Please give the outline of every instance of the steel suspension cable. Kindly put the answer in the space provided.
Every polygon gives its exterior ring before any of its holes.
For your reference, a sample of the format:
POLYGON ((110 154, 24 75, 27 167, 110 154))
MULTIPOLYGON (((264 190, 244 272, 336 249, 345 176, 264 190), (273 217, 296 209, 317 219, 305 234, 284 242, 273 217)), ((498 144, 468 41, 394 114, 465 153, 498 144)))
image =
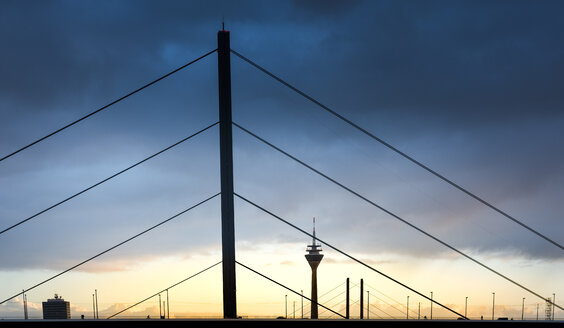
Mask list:
POLYGON ((381 301, 390 307, 398 311, 404 315, 406 315, 406 312, 405 312, 384 300, 376 295, 371 296, 374 297, 379 300, 381 301))
MULTIPOLYGON (((394 316, 391 315, 385 311, 374 305, 371 306, 382 312, 388 316, 392 319, 394 319, 394 316)), ((373 311, 369 308, 368 307, 368 312, 377 316, 381 319, 383 319, 383 317, 382 317, 373 311)))
POLYGON ((222 261, 220 261, 216 263, 190 276, 164 289, 138 302, 112 315, 106 318, 106 319, 110 319, 146 301, 158 295, 159 294, 169 290, 176 286, 201 274, 205 272, 222 263, 222 261))
MULTIPOLYGON (((351 307, 356 304, 359 303, 359 300, 357 300, 349 304, 349 307, 351 307)), ((346 310, 346 305, 347 304, 343 305, 343 307, 341 311, 344 310, 346 310)), ((374 315, 378 316, 380 319, 384 319, 382 317, 376 314, 374 315)), ((329 318, 330 318, 334 315, 330 315, 329 318)), ((352 319, 352 317, 348 317, 351 319, 352 319)))
POLYGON ((46 139, 76 124, 100 112, 125 99, 162 80, 187 67, 195 63, 213 53, 218 49, 214 49, 203 55, 195 59, 156 79, 129 93, 113 101, 78 119, 52 132, 41 138, 36 140, 29 144, 1 158, 0 157, 0 162, 46 139))
MULTIPOLYGON (((237 261, 235 261, 235 263, 260 276, 278 285, 291 292, 312 302, 312 300, 306 296, 301 295, 301 294, 294 290, 284 285, 253 269, 237 261)), ((345 317, 338 313, 317 302, 318 305, 342 317, 342 318, 346 318, 345 317)))
POLYGON ((345 282, 342 283, 337 286, 336 286, 330 290, 319 296, 319 300, 320 299, 325 296, 332 292, 333 291, 339 288, 345 284, 345 282))
MULTIPOLYGON (((329 293, 333 291, 337 288, 340 287, 346 283, 343 283, 338 286, 334 288, 327 292, 326 292, 318 297, 318 300, 320 300, 325 296, 329 294, 329 293)), ((358 286, 358 284, 356 284, 352 283, 353 287, 352 285, 351 289, 358 286)), ((305 314, 309 314, 311 310, 306 310, 307 311, 303 313, 305 314)), ((343 292, 338 295, 345 293, 343 292)), ((310 303, 306 303, 306 305, 308 304, 310 303)), ((331 300, 334 298, 330 299, 331 300)))
MULTIPOLYGON (((446 247, 497 275, 528 292, 544 300, 546 300, 543 296, 524 286, 486 265, 470 256, 438 238, 411 223, 392 212, 372 201, 366 197, 348 187, 332 178, 293 156, 262 138, 234 122, 233 125, 274 149, 293 160, 321 176, 345 190, 384 212, 421 233, 446 247)), ((556 304, 554 305, 563 310, 563 308, 556 304)))
POLYGON ((215 195, 211 196, 204 200, 182 211, 155 225, 115 245, 85 260, 55 275, 20 292, 0 302, 0 305, 14 298, 23 293, 25 293, 50 281, 80 266, 104 254, 109 252, 126 243, 156 228, 191 210, 195 208, 220 195, 220 193, 216 193, 215 195))
MULTIPOLYGON (((373 287, 367 283, 365 285, 375 291, 399 305, 402 306, 404 305, 400 302, 384 293, 373 287)), ((386 302, 387 301, 381 300, 404 314, 408 314, 397 308, 393 305, 386 302)), ((414 310, 409 310, 413 313, 415 314, 418 313, 414 310)), ((375 296, 375 297, 379 298, 376 296, 375 296)))
POLYGON ((211 128, 220 122, 218 121, 195 133, 165 148, 156 153, 106 178, 86 188, 81 191, 74 194, 55 204, 50 206, 43 210, 2 230, 0 231, 0 235, 50 210, 80 195, 108 181, 145 162, 163 153, 207 130, 211 128))
MULTIPOLYGON (((354 257, 330 244, 322 240, 316 236, 315 239, 332 249, 350 259, 381 275, 382 276, 411 291, 428 300, 461 317, 467 319, 465 316, 436 301, 432 299, 412 288, 388 275, 376 269, 362 261, 354 257)), ((308 236, 312 238, 314 236, 300 228, 286 220, 255 203, 240 195, 236 193, 234 193, 235 196, 275 218, 284 223, 308 236)))
POLYGON ((508 219, 519 225, 554 245, 564 251, 564 246, 525 224, 497 207, 444 176, 422 163, 380 138, 333 110, 319 102, 319 101, 308 95, 282 79, 244 56, 232 49, 231 52, 243 60, 285 86, 312 102, 326 111, 350 125, 398 154, 442 180, 459 190, 508 219))
MULTIPOLYGON (((345 291, 342 292, 329 299, 323 302, 327 303, 334 300, 336 298, 341 296, 347 292, 345 291)), ((340 300, 337 303, 330 307, 332 307, 333 308, 344 302, 340 300)), ((326 310, 324 310, 319 313, 319 315, 320 315, 328 311, 326 310)))

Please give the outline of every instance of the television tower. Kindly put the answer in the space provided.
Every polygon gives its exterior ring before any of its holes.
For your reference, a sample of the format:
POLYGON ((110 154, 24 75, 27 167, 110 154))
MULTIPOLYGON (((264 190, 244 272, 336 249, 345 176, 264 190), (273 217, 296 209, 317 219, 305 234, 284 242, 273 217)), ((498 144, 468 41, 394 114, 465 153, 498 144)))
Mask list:
POLYGON ((308 252, 305 256, 311 268, 312 272, 311 295, 311 309, 310 313, 311 315, 311 319, 318 319, 318 314, 317 291, 317 269, 324 255, 319 253, 323 250, 321 250, 321 245, 316 244, 315 221, 315 216, 313 219, 313 240, 311 245, 308 245, 306 251, 308 252))

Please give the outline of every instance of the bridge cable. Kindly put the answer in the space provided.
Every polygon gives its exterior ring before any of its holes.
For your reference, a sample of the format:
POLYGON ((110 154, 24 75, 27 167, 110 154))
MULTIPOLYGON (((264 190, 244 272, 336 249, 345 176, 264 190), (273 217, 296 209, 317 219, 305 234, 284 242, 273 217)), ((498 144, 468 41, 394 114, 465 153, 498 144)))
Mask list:
MULTIPOLYGON (((372 296, 383 302, 390 307, 400 312, 405 315, 406 313, 399 309, 393 305, 382 299, 376 295, 372 296)), ((328 302, 340 296, 345 293, 346 293, 346 290, 345 290, 325 302, 328 302)), ((394 317, 383 310, 382 310, 376 306, 372 305, 375 307, 379 310, 383 312, 392 318, 394 317)), ((390 297, 377 290, 375 291, 377 291, 383 295, 389 298, 391 298, 390 297)), ((326 312, 326 310, 325 310, 321 312, 320 311, 319 315, 326 312)), ((353 284, 353 288, 358 286, 358 284, 353 284)), ((342 303, 342 301, 339 301, 339 303, 335 304, 335 306, 342 303)), ((374 312, 378 317, 382 318, 375 313, 374 312)), ((365 283, 366 287, 367 286, 369 285, 365 283)), ((395 301, 398 303, 400 302, 395 301)))
MULTIPOLYGON (((333 300, 336 298, 340 297, 347 292, 345 291, 347 290, 343 291, 329 299, 323 302, 328 303, 333 300)), ((343 301, 342 300, 338 300, 337 303, 330 307, 334 308, 343 303, 343 301)), ((320 315, 326 312, 327 312, 327 310, 323 310, 317 315, 320 315)))
MULTIPOLYGON (((253 269, 237 261, 235 261, 235 263, 260 276, 284 288, 291 292, 312 302, 312 300, 306 296, 300 295, 302 294, 284 285, 253 269)), ((325 309, 330 311, 337 315, 342 316, 340 317, 344 318, 346 317, 336 312, 323 305, 318 302, 317 304, 325 309)))
MULTIPOLYGON (((321 300, 322 298, 330 293, 339 287, 340 287, 346 283, 343 282, 338 286, 330 290, 319 296, 318 295, 318 300, 321 300)), ((354 289, 353 288, 358 286, 358 284, 352 283, 352 285, 350 289, 354 289)), ((309 314, 310 312, 310 310, 305 310, 307 311, 303 313, 305 314, 309 314)), ((311 303, 307 303, 305 305, 307 308, 307 305, 311 303)), ((343 292, 338 295, 340 295, 345 292, 343 292)), ((332 300, 333 298, 329 299, 332 300)))
POLYGON ((146 301, 158 295, 159 294, 169 290, 178 285, 201 274, 222 263, 222 261, 220 261, 190 276, 154 294, 128 307, 106 318, 107 319, 111 319, 111 318, 120 314, 146 301))
POLYGON ((115 100, 80 118, 70 123, 27 145, 1 158, 0 157, 0 162, 50 137, 92 116, 127 98, 158 82, 183 69, 195 63, 213 53, 218 49, 215 49, 184 65, 154 80, 131 92, 115 100))
MULTIPOLYGON (((349 304, 350 308, 352 308, 352 306, 358 303, 359 303, 360 300, 357 300, 349 304)), ((346 310, 346 304, 344 304, 341 311, 346 310)), ((377 316, 381 319, 385 319, 384 318, 378 315, 378 314, 374 314, 377 316)), ((350 315, 349 319, 353 319, 352 315, 351 317, 350 315)), ((331 315, 327 318, 330 318, 334 315, 331 315)))
MULTIPOLYGON (((379 274, 384 277, 430 301, 459 316, 463 318, 467 318, 465 316, 434 300, 412 288, 384 273, 363 262, 343 251, 322 240, 316 236, 315 239, 324 244, 330 248, 354 261, 379 274)), ((282 218, 262 207, 242 196, 234 192, 234 195, 259 209, 273 217, 295 229, 312 238, 314 236, 286 220, 282 218)))
MULTIPOLYGON (((374 305, 371 306, 382 312, 388 316, 392 319, 396 318, 385 311, 374 305)), ((383 318, 374 311, 373 311, 369 308, 368 307, 368 312, 372 314, 377 316, 378 318, 383 319, 383 318)), ((370 303, 369 306, 371 305, 370 303)))
POLYGON ((183 214, 214 198, 221 194, 216 192, 216 194, 182 211, 155 225, 115 245, 85 260, 57 274, 18 293, 0 302, 0 305, 18 296, 44 284, 45 283, 54 279, 84 264, 114 249, 144 234, 162 225, 183 214))
MULTIPOLYGON (((395 310, 399 311, 402 315, 407 315, 407 313, 405 312, 381 298, 376 295, 370 295, 373 297, 379 300, 395 310)), ((393 318, 393 316, 392 316, 387 313, 383 311, 385 313, 391 317, 393 318)))
POLYGON ((267 70, 232 49, 230 51, 243 60, 261 71, 320 107, 363 133, 373 139, 432 174, 481 203, 510 220, 549 242, 561 249, 564 250, 564 246, 544 235, 488 202, 456 183, 433 170, 429 167, 420 162, 368 131, 353 122, 335 111, 324 105, 318 101, 267 70))
MULTIPOLYGON (((402 303, 389 296, 386 294, 371 286, 367 283, 364 284, 367 286, 367 289, 370 288, 375 291, 392 301, 399 305, 400 306, 404 306, 402 303)), ((380 299, 378 296, 374 296, 377 298, 381 300, 392 307, 406 315, 408 314, 404 312, 400 309, 389 303, 384 300, 380 299)), ((417 314, 418 313, 414 310, 412 309, 410 310, 413 314, 417 314)))
POLYGON ((78 196, 108 181, 145 162, 180 144, 205 131, 218 124, 218 121, 195 133, 177 142, 142 160, 112 175, 71 196, 27 218, 16 223, 11 226, 4 229, 0 231, 0 235, 48 211, 78 196))
MULTIPOLYGON (((314 172, 370 204, 396 219, 400 221, 430 238, 468 259, 519 287, 532 294, 546 301, 544 297, 495 270, 454 247, 447 243, 432 235, 397 215, 374 202, 363 196, 357 192, 339 182, 300 160, 279 148, 239 125, 233 122, 234 125, 274 149, 290 158, 314 172)), ((563 310, 563 308, 556 304, 554 305, 563 310)))

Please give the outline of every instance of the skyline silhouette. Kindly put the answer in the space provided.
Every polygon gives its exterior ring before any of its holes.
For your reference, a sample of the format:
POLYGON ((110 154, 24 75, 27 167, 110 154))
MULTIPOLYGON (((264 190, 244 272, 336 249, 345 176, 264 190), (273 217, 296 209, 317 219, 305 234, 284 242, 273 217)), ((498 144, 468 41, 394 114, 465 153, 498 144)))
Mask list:
MULTIPOLYGON (((347 2, 275 2, 269 8, 252 1, 236 4, 216 2, 227 14, 225 28, 231 31, 231 84, 232 92, 235 237, 236 261, 296 290, 310 291, 312 273, 303 258, 303 248, 309 237, 276 220, 277 215, 305 232, 312 217, 320 218, 320 239, 425 294, 423 298, 358 265, 334 249, 324 249, 325 259, 319 273, 319 295, 349 279, 366 281, 394 299, 410 298, 410 313, 418 303, 426 313, 427 294, 463 313, 465 297, 470 298, 469 317, 488 316, 493 292, 499 316, 533 318, 543 300, 475 264, 481 262, 545 297, 564 295, 558 278, 564 267, 562 250, 492 210, 324 111, 251 65, 246 57, 330 108, 558 243, 564 227, 561 219, 564 169, 562 96, 556 91, 563 67, 558 59, 564 47, 556 42, 564 29, 555 12, 563 5, 558 2, 509 6, 501 2, 442 4, 347 2), (360 19, 366 12, 374 15, 374 19, 360 19), (403 220, 419 228, 411 230, 403 220)), ((3 156, 197 58, 197 62, 64 131, 0 162, 1 195, 0 220, 2 230, 36 213, 42 214, 0 235, 2 254, 0 294, 5 298, 97 254, 95 259, 27 293, 29 316, 37 315, 37 305, 55 292, 65 295, 74 307, 70 312, 88 315, 90 296, 95 288, 103 295, 100 312, 107 316, 221 260, 220 198, 219 157, 216 45, 217 13, 195 2, 136 3, 124 1, 118 4, 2 4, 3 21, 12 26, 3 32, 7 51, 1 55, 3 72, 0 151, 3 156), (44 213, 38 212, 132 165, 130 170, 44 213), (99 253, 141 232, 148 233, 107 253, 99 253), (143 27, 135 34, 130 27, 143 27)), ((287 292, 237 266, 237 313, 246 316, 279 316, 287 292)), ((221 270, 214 269, 181 286, 171 300, 171 314, 222 313, 221 270)), ((21 297, 0 305, 0 318, 24 315, 21 297)), ((448 316, 434 305, 434 316, 448 316)))

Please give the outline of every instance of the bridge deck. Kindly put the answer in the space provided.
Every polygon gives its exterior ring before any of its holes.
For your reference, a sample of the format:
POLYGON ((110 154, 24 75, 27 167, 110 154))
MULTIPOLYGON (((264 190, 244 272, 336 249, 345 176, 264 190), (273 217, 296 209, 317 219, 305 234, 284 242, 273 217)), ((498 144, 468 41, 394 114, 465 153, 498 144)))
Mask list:
POLYGON ((128 326, 141 327, 262 327, 274 325, 283 326, 290 326, 297 325, 311 327, 400 327, 408 326, 417 327, 487 327, 491 326, 500 327, 564 327, 564 321, 543 321, 499 320, 495 321, 485 320, 366 320, 310 320, 254 319, 225 320, 219 319, 182 319, 164 320, 152 319, 126 320, 115 319, 111 320, 0 320, 0 327, 96 327, 124 327, 128 326))

